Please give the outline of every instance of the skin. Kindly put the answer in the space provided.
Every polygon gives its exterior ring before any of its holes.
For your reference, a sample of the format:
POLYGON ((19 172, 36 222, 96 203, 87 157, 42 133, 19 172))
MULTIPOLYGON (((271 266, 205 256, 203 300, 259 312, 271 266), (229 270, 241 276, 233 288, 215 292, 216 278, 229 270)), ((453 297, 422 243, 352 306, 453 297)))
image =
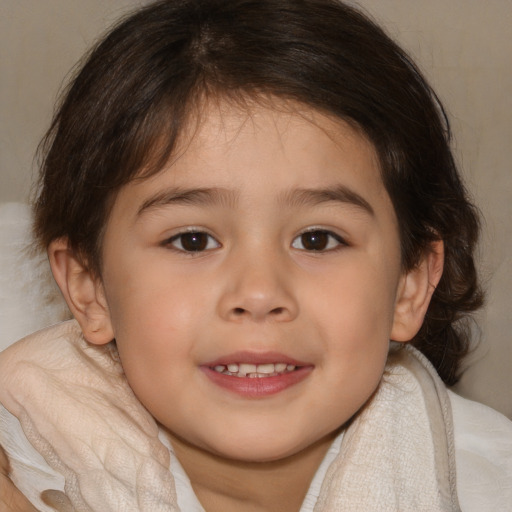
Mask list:
POLYGON ((6 455, 0 445, 0 510, 7 512, 37 512, 37 511, 15 486, 9 478, 9 463, 6 455))
POLYGON ((442 243, 433 246, 414 269, 406 273, 401 268, 399 235, 393 206, 382 182, 375 150, 365 137, 346 124, 306 109, 270 108, 255 105, 248 111, 223 102, 207 106, 202 122, 183 137, 179 159, 150 179, 134 181, 121 189, 115 201, 104 236, 102 278, 95 277, 68 249, 66 240, 55 241, 48 250, 55 276, 89 343, 103 344, 115 337, 126 376, 137 397, 165 429, 206 511, 298 511, 313 475, 337 432, 370 398, 382 376, 390 339, 407 342, 419 330, 434 288, 442 273, 442 243), (203 368, 239 350, 254 356, 271 352, 303 362, 308 374, 296 384, 269 396, 247 397, 216 385, 203 368), (200 251, 185 250, 194 239, 204 242, 200 251))

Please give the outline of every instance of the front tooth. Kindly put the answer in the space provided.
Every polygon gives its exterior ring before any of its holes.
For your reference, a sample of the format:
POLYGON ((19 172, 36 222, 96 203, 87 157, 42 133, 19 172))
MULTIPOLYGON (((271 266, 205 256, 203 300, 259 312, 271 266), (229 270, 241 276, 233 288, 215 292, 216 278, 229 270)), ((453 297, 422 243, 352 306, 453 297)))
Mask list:
POLYGON ((232 373, 238 373, 239 369, 239 365, 237 364, 228 364, 227 367, 228 371, 232 373))
POLYGON ((238 370, 239 374, 244 375, 246 375, 250 373, 255 373, 256 371, 256 365, 252 364, 249 364, 243 363, 238 365, 238 370))
POLYGON ((273 363, 269 363, 267 364, 259 364, 256 369, 257 373, 269 374, 274 373, 275 369, 275 365, 273 363))

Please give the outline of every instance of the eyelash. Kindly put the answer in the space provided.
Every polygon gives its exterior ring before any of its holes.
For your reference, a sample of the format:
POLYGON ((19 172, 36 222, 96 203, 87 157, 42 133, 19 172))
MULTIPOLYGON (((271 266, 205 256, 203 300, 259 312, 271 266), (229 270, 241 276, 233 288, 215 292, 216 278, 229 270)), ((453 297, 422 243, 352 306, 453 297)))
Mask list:
MULTIPOLYGON (((325 229, 314 228, 303 232, 292 240, 291 247, 296 249, 314 253, 320 253, 334 251, 338 249, 342 246, 348 246, 347 242, 340 236, 333 232, 325 229), (320 248, 309 247, 309 249, 304 246, 306 244, 314 244, 320 242, 320 248), (301 242, 302 247, 297 247, 296 242, 301 242), (308 236, 312 237, 306 242, 308 236)), ((195 254, 220 248, 221 244, 211 235, 204 231, 192 229, 187 231, 179 233, 166 240, 163 244, 165 246, 171 246, 174 250, 188 254, 195 254), (194 243, 198 245, 195 248, 189 245, 194 243), (188 235, 189 239, 185 239, 188 235)))

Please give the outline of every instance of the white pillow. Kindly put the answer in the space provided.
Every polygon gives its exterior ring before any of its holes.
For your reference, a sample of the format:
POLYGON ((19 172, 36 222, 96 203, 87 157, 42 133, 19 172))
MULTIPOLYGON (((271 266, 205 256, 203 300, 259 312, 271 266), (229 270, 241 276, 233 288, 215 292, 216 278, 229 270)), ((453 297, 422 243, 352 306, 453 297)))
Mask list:
POLYGON ((52 277, 46 254, 35 252, 32 246, 31 227, 31 216, 29 206, 21 203, 0 203, 0 351, 18 339, 32 332, 71 317, 69 311, 52 277))

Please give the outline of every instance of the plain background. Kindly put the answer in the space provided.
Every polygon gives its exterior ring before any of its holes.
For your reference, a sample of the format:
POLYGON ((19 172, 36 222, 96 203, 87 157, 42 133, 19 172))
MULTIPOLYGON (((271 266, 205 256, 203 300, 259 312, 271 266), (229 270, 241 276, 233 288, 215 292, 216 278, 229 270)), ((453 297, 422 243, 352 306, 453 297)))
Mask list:
MULTIPOLYGON (((455 135, 454 149, 469 188, 484 217, 480 264, 488 295, 486 309, 478 316, 481 344, 468 361, 469 367, 457 389, 463 395, 488 404, 512 418, 512 345, 509 338, 512 328, 512 256, 512 171, 511 166, 512 120, 512 0, 360 0, 357 4, 386 27, 387 31, 411 53, 432 83, 447 108, 455 135)), ((0 0, 0 201, 27 201, 37 163, 34 158, 37 145, 50 121, 56 97, 71 69, 84 52, 113 21, 132 8, 147 3, 142 0, 0 0)))

